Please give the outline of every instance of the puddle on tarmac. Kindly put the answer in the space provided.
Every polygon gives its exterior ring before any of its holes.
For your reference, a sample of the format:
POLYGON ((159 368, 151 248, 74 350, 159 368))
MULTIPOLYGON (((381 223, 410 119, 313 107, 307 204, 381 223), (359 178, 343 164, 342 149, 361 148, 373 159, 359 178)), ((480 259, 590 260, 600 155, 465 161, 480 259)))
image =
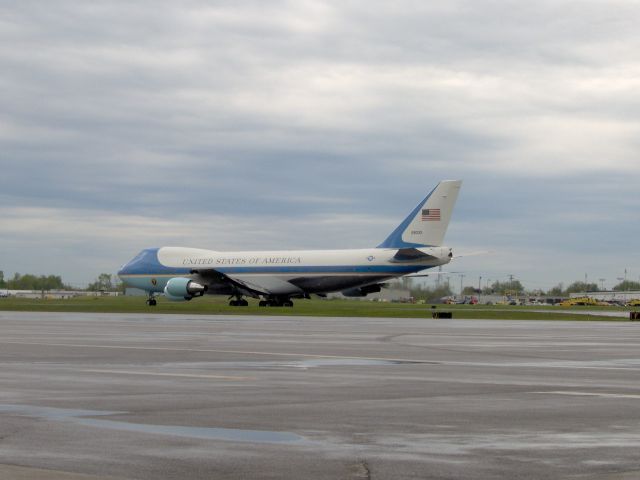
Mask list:
POLYGON ((302 442, 306 439, 299 435, 288 432, 200 427, 178 426, 145 424, 89 418, 86 417, 104 416, 127 413, 126 412, 102 411, 57 408, 23 405, 0 405, 0 413, 8 413, 50 420, 70 422, 81 425, 115 430, 203 439, 237 442, 266 443, 285 443, 289 444, 302 442))
POLYGON ((168 435, 192 438, 228 441, 239 442, 266 443, 296 443, 304 440, 302 436, 287 432, 281 432, 254 430, 200 427, 154 425, 131 423, 127 422, 85 418, 75 418, 74 422, 82 425, 117 430, 164 435, 168 435))

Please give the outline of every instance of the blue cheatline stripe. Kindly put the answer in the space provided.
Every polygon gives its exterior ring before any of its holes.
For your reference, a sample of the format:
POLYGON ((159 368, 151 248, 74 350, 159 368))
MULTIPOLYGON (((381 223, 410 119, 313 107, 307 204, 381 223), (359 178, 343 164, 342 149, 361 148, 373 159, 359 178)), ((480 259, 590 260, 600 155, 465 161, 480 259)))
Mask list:
POLYGON ((414 265, 410 266, 386 265, 365 266, 355 265, 344 265, 342 266, 280 266, 258 267, 230 267, 216 268, 216 270, 222 273, 391 273, 409 273, 424 270, 424 266, 419 267, 414 265))
POLYGON ((437 185, 417 206, 405 219, 377 248, 403 248, 424 247, 429 245, 405 242, 402 238, 403 234, 418 213, 433 193, 437 187, 437 185))
MULTIPOLYGON (((345 266, 293 266, 245 267, 224 267, 209 269, 226 274, 254 274, 270 273, 274 274, 285 273, 298 273, 302 274, 309 273, 340 274, 347 273, 396 274, 404 274, 416 272, 430 267, 411 265, 413 266, 398 266, 394 265, 384 266, 345 266)), ((191 269, 165 267, 163 265, 162 270, 151 267, 147 270, 125 271, 120 272, 121 275, 164 275, 169 274, 182 275, 189 274, 191 269)), ((206 271, 207 268, 199 269, 194 267, 194 270, 206 271)))

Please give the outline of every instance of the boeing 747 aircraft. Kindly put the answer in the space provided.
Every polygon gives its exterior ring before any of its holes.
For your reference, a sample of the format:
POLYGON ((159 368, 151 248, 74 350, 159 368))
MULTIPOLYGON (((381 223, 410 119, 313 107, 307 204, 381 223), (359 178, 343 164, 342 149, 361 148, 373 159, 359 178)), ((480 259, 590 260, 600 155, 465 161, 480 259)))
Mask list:
POLYGON ((164 293, 165 298, 175 301, 186 301, 208 294, 230 295, 232 306, 248 306, 245 296, 260 299, 259 306, 293 306, 292 298, 308 298, 312 294, 323 296, 331 292, 341 292, 346 296, 358 297, 381 291, 385 281, 449 263, 453 257, 452 250, 442 245, 462 181, 441 181, 391 234, 376 248, 340 250, 268 251, 227 252, 183 247, 147 248, 119 270, 118 275, 125 284, 147 291, 149 295, 147 302, 151 306, 156 305, 156 294, 164 293))

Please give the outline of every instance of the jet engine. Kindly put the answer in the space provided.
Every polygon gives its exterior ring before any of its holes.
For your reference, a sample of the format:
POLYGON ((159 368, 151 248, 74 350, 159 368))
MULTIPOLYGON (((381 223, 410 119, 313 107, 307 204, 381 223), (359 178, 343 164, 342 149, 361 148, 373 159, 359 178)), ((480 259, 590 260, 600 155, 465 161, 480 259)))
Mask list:
POLYGON ((207 291, 207 287, 199 284, 187 278, 179 277, 174 277, 168 281, 164 289, 164 294, 167 299, 174 301, 188 301, 195 297, 202 296, 207 291))
POLYGON ((382 284, 376 284, 345 290, 341 292, 344 296, 349 297, 364 297, 371 293, 376 293, 381 291, 382 284))

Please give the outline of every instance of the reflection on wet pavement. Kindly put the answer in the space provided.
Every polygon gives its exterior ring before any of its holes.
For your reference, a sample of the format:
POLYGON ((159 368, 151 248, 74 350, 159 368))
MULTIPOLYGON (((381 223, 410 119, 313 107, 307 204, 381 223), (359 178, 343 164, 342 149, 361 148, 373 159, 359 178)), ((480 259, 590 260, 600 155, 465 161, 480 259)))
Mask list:
POLYGON ((127 413, 125 412, 101 411, 69 409, 22 405, 0 405, 0 413, 12 413, 25 416, 61 421, 69 421, 80 425, 117 430, 204 439, 238 442, 269 443, 296 443, 305 441, 303 436, 287 432, 200 427, 178 426, 145 424, 89 418, 86 417, 104 416, 127 413))

